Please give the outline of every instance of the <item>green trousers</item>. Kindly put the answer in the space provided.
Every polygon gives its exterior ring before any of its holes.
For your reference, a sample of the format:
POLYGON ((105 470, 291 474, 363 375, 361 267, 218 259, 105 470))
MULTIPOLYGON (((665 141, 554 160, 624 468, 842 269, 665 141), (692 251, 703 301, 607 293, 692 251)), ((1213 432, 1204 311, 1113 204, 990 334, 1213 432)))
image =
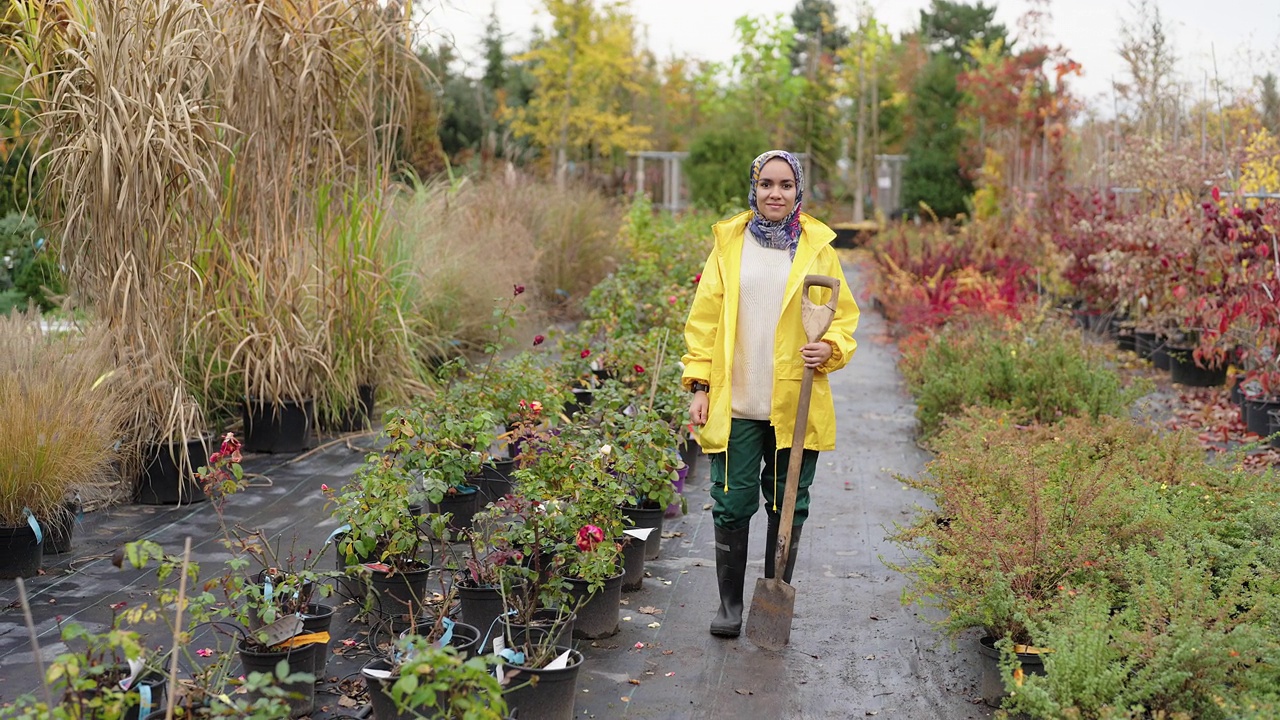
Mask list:
MULTIPOLYGON (((713 518, 715 526, 729 530, 735 530, 746 526, 760 507, 760 497, 763 492, 767 514, 774 518, 781 513, 785 490, 786 474, 790 457, 790 448, 776 448, 775 431, 768 421, 733 418, 731 422, 730 435, 727 452, 711 455, 711 494, 713 501, 713 518)), ((805 449, 803 453, 793 524, 801 527, 807 518, 810 499, 809 490, 815 475, 818 452, 805 449)))

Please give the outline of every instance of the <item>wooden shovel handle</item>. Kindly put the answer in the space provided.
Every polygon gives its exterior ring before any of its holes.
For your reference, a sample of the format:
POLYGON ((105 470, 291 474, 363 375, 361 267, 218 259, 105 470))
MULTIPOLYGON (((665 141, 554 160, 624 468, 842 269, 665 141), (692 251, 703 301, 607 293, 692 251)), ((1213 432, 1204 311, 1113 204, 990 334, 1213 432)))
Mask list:
MULTIPOLYGON (((785 494, 778 532, 778 546, 776 550, 775 577, 780 577, 787 563, 800 473, 802 465, 804 444, 811 397, 814 369, 805 367, 799 397, 787 472, 785 494)), ((840 288, 840 280, 828 276, 807 275, 804 280, 801 293, 801 317, 809 343, 817 342, 829 328, 835 314, 840 288), (828 287, 831 291, 831 296, 827 303, 818 306, 809 299, 808 290, 814 286, 828 287)))

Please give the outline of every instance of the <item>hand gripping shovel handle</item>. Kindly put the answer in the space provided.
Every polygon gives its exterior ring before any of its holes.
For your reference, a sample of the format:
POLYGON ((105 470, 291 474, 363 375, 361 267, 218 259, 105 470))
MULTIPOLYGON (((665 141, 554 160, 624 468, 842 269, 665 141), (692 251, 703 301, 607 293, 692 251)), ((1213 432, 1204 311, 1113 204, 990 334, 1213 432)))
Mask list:
MULTIPOLYGON (((778 573, 787 566, 798 484, 801 468, 814 373, 814 369, 805 367, 799 397, 787 472, 783 507, 779 527, 775 566, 778 573)), ((818 342, 829 328, 836 312, 840 289, 840 281, 835 278, 819 275, 807 275, 803 282, 801 292, 801 318, 808 344, 818 342), (830 289, 830 297, 825 304, 814 304, 808 295, 811 287, 825 287, 830 289)))

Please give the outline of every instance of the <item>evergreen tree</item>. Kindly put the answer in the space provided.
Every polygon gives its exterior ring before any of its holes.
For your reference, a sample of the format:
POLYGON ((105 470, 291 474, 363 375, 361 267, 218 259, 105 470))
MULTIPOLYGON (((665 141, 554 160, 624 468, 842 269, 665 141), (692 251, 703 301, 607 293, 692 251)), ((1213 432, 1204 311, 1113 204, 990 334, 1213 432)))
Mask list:
POLYGON ((1275 74, 1269 72, 1261 78, 1261 116, 1264 127, 1274 135, 1280 135, 1280 92, 1277 88, 1277 78, 1275 74))
POLYGON ((507 58, 504 52, 504 38, 496 12, 496 4, 491 12, 489 21, 482 39, 485 61, 485 69, 482 81, 485 87, 492 93, 505 88, 508 79, 507 58))
POLYGON ((794 71, 802 75, 808 73, 811 60, 827 59, 829 63, 849 41, 849 30, 837 23, 837 10, 833 0, 798 0, 791 17, 795 32, 795 43, 791 52, 791 61, 794 71), (819 49, 819 57, 815 59, 812 55, 816 43, 819 49))
POLYGON ((1008 51, 1012 45, 1007 36, 1007 30, 1003 24, 994 22, 995 6, 987 7, 980 1, 975 6, 947 0, 934 0, 929 10, 920 10, 920 31, 926 42, 931 54, 945 54, 958 68, 969 65, 970 59, 964 48, 976 40, 989 47, 999 39, 1008 51))
POLYGON ((946 53, 936 55, 929 61, 914 88, 908 112, 915 119, 915 128, 906 145, 907 160, 903 178, 903 202, 906 209, 913 210, 923 201, 940 217, 952 217, 966 211, 966 200, 973 190, 972 183, 962 174, 959 162, 959 152, 964 135, 957 121, 957 110, 963 97, 957 86, 957 67, 946 53))

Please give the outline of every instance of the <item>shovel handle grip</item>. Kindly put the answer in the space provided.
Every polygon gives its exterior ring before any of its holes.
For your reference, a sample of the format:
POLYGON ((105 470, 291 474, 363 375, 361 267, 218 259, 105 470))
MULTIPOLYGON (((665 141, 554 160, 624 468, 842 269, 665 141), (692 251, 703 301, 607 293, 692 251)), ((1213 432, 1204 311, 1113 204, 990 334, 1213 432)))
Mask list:
POLYGON ((801 288, 801 320, 809 343, 817 342, 829 328, 837 309, 841 284, 839 279, 822 275, 806 275, 801 288), (809 298, 809 290, 813 287, 824 287, 830 289, 830 296, 825 304, 816 304, 809 298))

